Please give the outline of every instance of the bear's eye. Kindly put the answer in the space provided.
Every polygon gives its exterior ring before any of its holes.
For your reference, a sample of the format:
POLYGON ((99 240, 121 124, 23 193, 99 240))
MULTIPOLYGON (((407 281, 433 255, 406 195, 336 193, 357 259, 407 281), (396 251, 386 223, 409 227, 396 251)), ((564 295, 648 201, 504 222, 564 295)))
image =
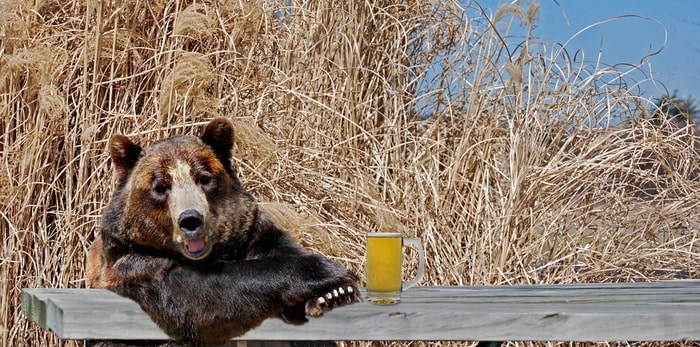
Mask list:
POLYGON ((198 183, 203 189, 207 191, 211 191, 215 188, 216 184, 214 177, 213 177, 209 174, 203 174, 198 177, 198 183))
POLYGON ((165 200, 166 197, 170 190, 170 185, 166 182, 161 182, 155 182, 151 190, 151 194, 154 199, 159 200, 165 200))

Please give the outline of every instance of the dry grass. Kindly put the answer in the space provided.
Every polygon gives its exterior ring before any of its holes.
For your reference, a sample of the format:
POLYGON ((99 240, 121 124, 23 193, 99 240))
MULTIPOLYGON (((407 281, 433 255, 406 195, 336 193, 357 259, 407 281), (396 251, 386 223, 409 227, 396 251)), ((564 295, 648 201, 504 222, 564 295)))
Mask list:
POLYGON ((2 243, 0 250, 0 344, 7 346, 66 345, 32 325, 20 313, 20 290, 24 287, 84 287, 84 254, 97 229, 112 183, 105 141, 114 132, 129 134, 144 144, 159 137, 194 132, 213 115, 229 115, 238 126, 236 162, 244 182, 272 213, 308 246, 337 258, 362 273, 363 233, 380 228, 423 238, 429 257, 424 285, 596 282, 699 277, 698 214, 698 145, 690 129, 648 119, 649 102, 635 95, 628 72, 575 61, 564 49, 538 42, 528 35, 538 8, 508 6, 487 17, 473 3, 465 15, 458 2, 418 0, 383 7, 372 1, 346 1, 278 2, 218 0, 191 1, 90 1, 50 0, 30 2, 9 0, 0 3, 0 228, 2 243))

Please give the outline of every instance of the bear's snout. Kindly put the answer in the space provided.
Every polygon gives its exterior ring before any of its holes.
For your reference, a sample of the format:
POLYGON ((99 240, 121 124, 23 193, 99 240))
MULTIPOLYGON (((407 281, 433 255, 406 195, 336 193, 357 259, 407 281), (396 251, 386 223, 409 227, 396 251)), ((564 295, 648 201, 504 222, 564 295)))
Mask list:
POLYGON ((180 229, 184 236, 188 238, 192 238, 197 237, 204 224, 204 218, 200 212, 194 209, 190 209, 181 213, 178 219, 178 225, 180 229))

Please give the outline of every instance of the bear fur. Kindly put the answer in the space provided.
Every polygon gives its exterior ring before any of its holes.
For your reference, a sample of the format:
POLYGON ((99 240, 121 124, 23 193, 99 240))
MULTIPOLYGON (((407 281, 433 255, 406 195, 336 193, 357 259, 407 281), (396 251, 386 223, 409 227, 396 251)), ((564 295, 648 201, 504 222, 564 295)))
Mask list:
POLYGON ((167 334, 176 340, 198 344, 220 344, 257 326, 266 318, 277 317, 294 324, 306 322, 306 316, 319 316, 330 309, 362 300, 357 287, 357 276, 337 263, 321 255, 308 253, 286 232, 277 227, 258 207, 256 200, 243 188, 231 163, 234 134, 233 124, 227 118, 216 118, 207 125, 201 137, 179 136, 158 141, 143 149, 124 135, 113 135, 110 140, 109 151, 116 178, 116 187, 102 217, 101 234, 91 245, 87 262, 87 282, 90 287, 107 289, 136 301, 167 334))

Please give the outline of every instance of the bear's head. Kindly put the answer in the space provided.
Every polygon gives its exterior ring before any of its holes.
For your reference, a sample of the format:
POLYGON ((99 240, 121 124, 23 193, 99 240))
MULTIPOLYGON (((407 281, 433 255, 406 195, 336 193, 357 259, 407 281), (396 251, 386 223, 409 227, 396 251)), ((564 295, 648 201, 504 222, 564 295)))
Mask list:
POLYGON ((108 232, 124 243, 174 253, 178 253, 191 260, 200 260, 206 258, 217 244, 231 242, 240 237, 249 229, 257 215, 257 203, 251 195, 241 187, 239 180, 231 164, 231 152, 234 141, 234 130, 231 121, 225 118, 217 118, 208 123, 201 137, 189 136, 179 136, 161 140, 143 148, 122 135, 113 135, 110 140, 109 151, 118 183, 103 222, 103 233, 108 232))

